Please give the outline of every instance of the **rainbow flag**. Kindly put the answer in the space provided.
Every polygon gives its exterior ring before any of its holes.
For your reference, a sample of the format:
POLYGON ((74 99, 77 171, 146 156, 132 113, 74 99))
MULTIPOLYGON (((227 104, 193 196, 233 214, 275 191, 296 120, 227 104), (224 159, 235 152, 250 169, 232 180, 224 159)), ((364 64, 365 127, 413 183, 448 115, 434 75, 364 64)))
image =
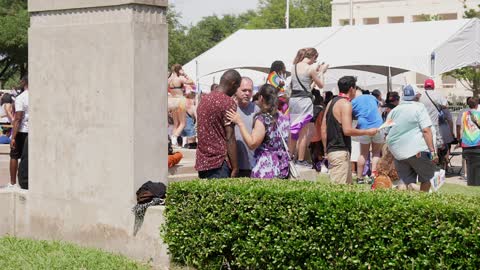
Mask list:
POLYGON ((285 84, 285 80, 275 72, 271 72, 268 76, 267 78, 267 82, 273 86, 279 89, 280 92, 285 92, 284 85, 281 88, 280 85, 281 83, 285 84))
POLYGON ((462 120, 463 126, 462 147, 467 148, 480 146, 480 112, 475 110, 470 110, 463 113, 462 120))

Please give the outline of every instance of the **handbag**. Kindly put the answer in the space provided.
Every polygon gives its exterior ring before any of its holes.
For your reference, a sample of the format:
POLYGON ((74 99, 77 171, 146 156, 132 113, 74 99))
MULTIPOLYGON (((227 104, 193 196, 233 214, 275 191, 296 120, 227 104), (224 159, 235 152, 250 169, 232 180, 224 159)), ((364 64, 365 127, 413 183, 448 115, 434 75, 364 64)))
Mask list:
POLYGON ((294 161, 291 157, 289 153, 288 145, 286 143, 283 137, 284 136, 280 136, 285 150, 287 152, 289 159, 289 163, 288 161, 289 167, 289 178, 292 179, 299 179, 300 175, 297 169, 294 161))

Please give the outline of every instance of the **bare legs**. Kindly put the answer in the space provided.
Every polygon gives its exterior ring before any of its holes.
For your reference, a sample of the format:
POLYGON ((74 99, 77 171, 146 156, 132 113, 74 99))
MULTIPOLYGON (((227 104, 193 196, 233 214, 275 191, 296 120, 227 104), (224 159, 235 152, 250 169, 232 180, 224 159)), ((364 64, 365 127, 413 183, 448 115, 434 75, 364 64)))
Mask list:
POLYGON ((18 159, 10 159, 10 181, 11 185, 15 185, 16 183, 17 176, 18 164, 18 159))
POLYGON ((371 159, 372 169, 371 167, 372 172, 376 172, 376 168, 381 155, 382 147, 383 149, 383 144, 371 143, 373 144, 360 144, 360 154, 358 159, 357 170, 357 177, 359 178, 363 177, 363 173, 365 164, 368 157, 370 153, 370 146, 372 151, 371 159))
POLYGON ((180 136, 182 132, 186 125, 186 112, 183 110, 178 109, 172 114, 173 116, 174 124, 174 128, 172 134, 176 137, 180 136))
POLYGON ((360 154, 357 161, 357 178, 360 179, 363 177, 363 173, 365 164, 367 159, 369 155, 370 149, 370 144, 360 144, 360 154))
POLYGON ((301 129, 298 140, 295 140, 290 137, 289 144, 290 155, 295 155, 293 154, 298 153, 296 156, 298 161, 304 161, 305 159, 305 155, 307 148, 308 145, 310 141, 311 135, 310 133, 311 127, 313 123, 309 123, 301 129))

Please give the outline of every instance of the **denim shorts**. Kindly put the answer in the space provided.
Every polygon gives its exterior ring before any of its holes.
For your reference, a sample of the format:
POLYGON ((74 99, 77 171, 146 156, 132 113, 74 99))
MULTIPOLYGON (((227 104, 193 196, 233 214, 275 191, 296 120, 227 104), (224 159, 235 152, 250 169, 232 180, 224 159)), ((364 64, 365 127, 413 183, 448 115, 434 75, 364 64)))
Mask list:
POLYGON ((194 137, 196 136, 195 123, 193 117, 192 117, 188 114, 186 114, 186 125, 181 134, 182 137, 194 137))

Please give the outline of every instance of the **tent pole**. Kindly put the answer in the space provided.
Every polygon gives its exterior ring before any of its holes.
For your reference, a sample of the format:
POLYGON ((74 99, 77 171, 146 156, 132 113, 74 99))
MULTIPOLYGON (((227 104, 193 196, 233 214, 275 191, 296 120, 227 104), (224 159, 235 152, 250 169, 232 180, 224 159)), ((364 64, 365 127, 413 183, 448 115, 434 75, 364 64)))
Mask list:
POLYGON ((392 91, 392 86, 391 71, 391 67, 387 67, 387 93, 392 91))
POLYGON ((201 94, 201 90, 199 82, 199 75, 198 77, 199 72, 198 72, 199 70, 198 65, 199 67, 198 60, 195 61, 196 67, 195 75, 196 79, 196 86, 197 88, 195 100, 196 100, 196 104, 198 105, 200 98, 201 94))
POLYGON ((353 23, 353 0, 350 0, 350 24, 352 27, 353 23))

